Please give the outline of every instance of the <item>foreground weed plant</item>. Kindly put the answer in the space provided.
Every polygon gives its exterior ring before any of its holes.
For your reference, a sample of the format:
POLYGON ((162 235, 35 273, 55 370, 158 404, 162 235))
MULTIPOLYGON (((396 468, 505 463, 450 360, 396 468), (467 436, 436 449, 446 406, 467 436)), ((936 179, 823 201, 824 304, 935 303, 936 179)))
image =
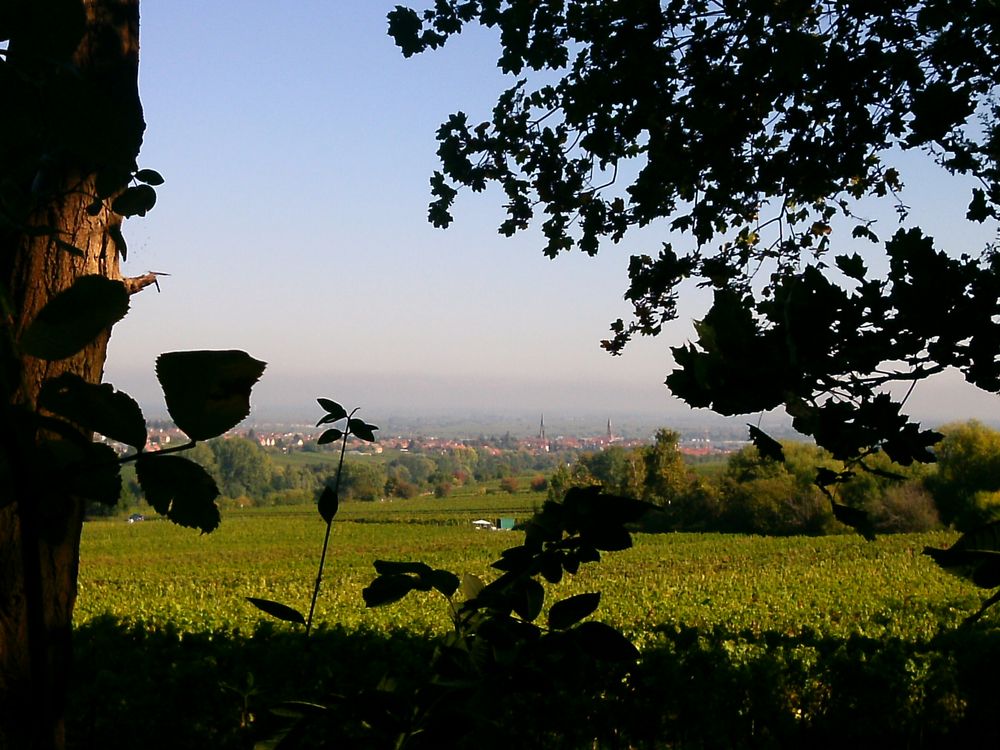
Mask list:
POLYGON ((339 510, 339 488, 348 437, 353 436, 367 442, 374 442, 377 427, 354 417, 358 407, 349 412, 340 404, 327 398, 318 398, 318 403, 327 413, 317 422, 317 426, 343 424, 343 429, 331 426, 318 437, 318 444, 326 444, 341 440, 341 449, 333 486, 325 486, 318 499, 317 507, 326 527, 317 575, 312 594, 308 617, 303 616, 299 610, 276 601, 248 596, 248 601, 262 611, 281 620, 304 625, 307 638, 312 629, 313 618, 322 580, 333 520, 339 510))
MULTIPOLYGON (((291 721, 259 748, 286 748, 344 746, 400 748, 548 746, 552 744, 594 744, 613 723, 599 720, 602 694, 611 687, 621 688, 640 655, 634 645, 614 627, 588 618, 599 608, 601 592, 584 592, 551 603, 544 618, 546 588, 542 581, 555 585, 586 563, 601 561, 601 553, 631 548, 633 541, 627 527, 652 509, 649 504, 603 493, 598 487, 572 488, 560 503, 550 501, 526 524, 523 542, 504 551, 491 566, 501 574, 489 583, 474 575, 463 576, 419 562, 375 560, 376 578, 362 591, 366 607, 388 606, 415 592, 437 592, 447 605, 453 628, 435 644, 432 657, 418 675, 388 672, 376 686, 359 685, 349 694, 332 695, 325 703, 287 701, 274 711, 291 721)), ((338 508, 339 471, 333 487, 323 491, 318 509, 327 527, 309 618, 285 604, 251 597, 250 602, 271 616, 311 628, 332 522, 338 508)), ((319 400, 327 413, 318 424, 347 420, 345 429, 331 428, 320 437, 320 443, 342 439, 341 466, 348 433, 370 441, 376 428, 355 418, 334 401, 319 400)))

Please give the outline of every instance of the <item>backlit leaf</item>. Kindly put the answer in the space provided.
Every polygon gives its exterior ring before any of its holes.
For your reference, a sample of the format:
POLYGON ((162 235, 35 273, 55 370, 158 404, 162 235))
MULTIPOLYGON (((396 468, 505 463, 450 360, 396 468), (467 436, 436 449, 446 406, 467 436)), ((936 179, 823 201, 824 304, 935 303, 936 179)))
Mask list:
POLYGON ((842 481, 841 476, 839 473, 825 467, 817 467, 817 474, 814 483, 821 488, 838 483, 842 481))
POLYGON ((572 596, 557 602, 550 608, 548 618, 549 628, 556 630, 566 629, 577 623, 594 612, 598 607, 601 596, 600 592, 592 592, 572 596))
POLYGON ((415 588, 416 579, 408 575, 402 574, 379 575, 373 582, 361 592, 367 607, 371 608, 388 604, 400 600, 415 588))
POLYGON ((872 521, 868 513, 863 510, 831 501, 832 511, 836 520, 852 528, 863 536, 867 541, 874 541, 876 537, 872 521))
POLYGON ((66 373, 55 379, 44 382, 39 397, 39 405, 77 425, 85 431, 97 433, 140 450, 144 447, 146 440, 146 429, 144 417, 137 403, 128 395, 122 392, 116 392, 110 384, 89 384, 76 374, 66 373))
POLYGON ((558 583, 562 580, 563 570, 560 559, 552 554, 544 554, 539 558, 538 563, 540 568, 540 572, 547 582, 554 584, 558 583))
POLYGON ((278 619, 289 622, 305 625, 305 618, 298 610, 283 604, 270 600, 251 597, 246 597, 247 601, 262 611, 278 619))
POLYGON ((150 169, 141 169, 135 173, 135 179, 148 185, 157 186, 164 184, 164 178, 157 171, 150 169))
POLYGON ((995 588, 1000 586, 1000 522, 995 521, 964 534, 950 547, 945 549, 925 547, 923 553, 929 556, 941 567, 949 572, 972 582, 980 588, 995 588))
POLYGON ((376 439, 374 432, 379 427, 368 424, 359 419, 350 419, 348 423, 349 432, 360 439, 373 443, 376 439))
POLYGON ((780 462, 785 461, 783 450, 781 444, 753 425, 748 425, 750 438, 752 442, 757 449, 762 458, 771 459, 780 462))
POLYGON ((182 457, 172 455, 140 454, 136 462, 136 475, 148 502, 156 511, 179 525, 199 529, 205 534, 218 527, 221 519, 215 500, 219 492, 214 480, 200 465, 182 457))
POLYGON ((220 435, 238 424, 250 413, 250 391, 267 366, 241 350, 173 352, 162 354, 157 359, 156 374, 163 389, 168 411, 176 426, 194 440, 206 440, 220 435))
POLYGON ((850 256, 843 255, 835 257, 835 262, 838 268, 847 276, 860 281, 864 281, 867 271, 863 260, 859 254, 855 253, 850 256))
POLYGON ((887 470, 872 466, 873 467, 862 465, 865 471, 874 475, 887 479, 895 481, 905 481, 906 477, 900 473, 887 470))
POLYGON ((121 475, 116 453, 110 446, 99 443, 87 443, 82 447, 82 459, 78 465, 70 471, 70 490, 73 495, 110 507, 116 505, 120 497, 122 485, 121 475))
POLYGON ((98 275, 88 275, 78 278, 70 287, 51 298, 21 336, 21 345, 26 354, 47 360, 57 360, 69 357, 80 351, 127 313, 129 305, 129 296, 123 283, 98 275))
POLYGON ((320 496, 318 502, 318 510, 323 520, 330 524, 335 517, 339 507, 339 500, 337 492, 329 487, 325 487, 320 496))
POLYGON ((127 245, 119 224, 113 224, 108 227, 108 233, 118 252, 120 257, 123 261, 127 259, 127 245))
POLYGON ((318 445, 328 444, 336 441, 342 438, 344 434, 341 430, 335 428, 333 429, 328 429, 321 434, 317 441, 318 445))
POLYGON ((156 203, 156 191, 148 185, 144 184, 127 188, 112 201, 111 210, 122 216, 144 216, 156 203))
POLYGON ((422 562, 397 561, 375 560, 373 565, 377 572, 382 575, 412 574, 420 576, 429 574, 432 570, 430 566, 422 562))
POLYGON ((581 531, 581 538, 589 545, 601 551, 621 551, 633 547, 633 541, 630 533, 623 526, 612 523, 604 525, 594 525, 581 531))
POLYGON ((445 596, 450 597, 460 588, 460 581, 457 575, 449 571, 440 569, 434 569, 426 576, 426 580, 430 583, 433 588, 445 596))
POLYGON ((347 417, 348 413, 344 407, 337 402, 324 398, 318 398, 317 401, 319 404, 327 413, 325 420, 329 422, 335 421, 347 417))
POLYGON ((515 593, 513 601, 513 608, 519 617, 528 622, 534 621, 540 614, 544 604, 545 593, 543 585, 533 578, 525 578, 515 593))
POLYGON ((461 585, 461 590, 463 597, 467 600, 475 599, 485 587, 485 583, 477 575, 467 573, 462 576, 461 585))

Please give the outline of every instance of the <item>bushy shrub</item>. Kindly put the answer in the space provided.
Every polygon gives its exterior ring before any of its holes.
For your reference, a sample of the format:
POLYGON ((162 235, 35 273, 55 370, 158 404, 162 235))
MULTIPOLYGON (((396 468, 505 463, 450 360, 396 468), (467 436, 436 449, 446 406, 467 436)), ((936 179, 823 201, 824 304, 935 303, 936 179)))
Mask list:
POLYGON ((398 481, 394 483, 392 494, 397 497, 406 499, 414 497, 419 493, 419 489, 415 483, 404 481, 398 481))
POLYGON ((876 531, 883 533, 904 533, 929 531, 941 527, 941 521, 932 496, 919 482, 907 482, 888 489, 881 498, 876 500, 868 507, 876 531))
POLYGON ((830 460, 827 454, 814 446, 794 443, 783 444, 785 461, 781 462, 760 456, 756 448, 751 446, 731 455, 720 486, 720 525, 724 530, 747 533, 784 535, 801 534, 821 534, 830 532, 835 526, 829 501, 813 483, 817 467, 830 460))
POLYGON ((813 486, 801 486, 792 475, 782 471, 778 474, 739 481, 729 479, 723 487, 724 507, 721 523, 726 530, 745 533, 776 535, 815 534, 827 533, 833 521, 829 501, 813 486))
POLYGON ((508 476, 500 479, 500 489, 510 494, 515 494, 519 489, 519 482, 517 478, 512 476, 508 476))
POLYGON ((927 477, 926 484, 933 496, 942 521, 963 531, 974 528, 993 519, 997 509, 990 496, 1000 490, 1000 433, 976 421, 943 427, 944 438, 935 448, 937 471, 927 477))
POLYGON ((244 494, 236 497, 221 497, 218 502, 221 507, 231 509, 235 509, 252 507, 256 505, 255 500, 244 494))
POLYGON ((259 504, 265 506, 293 506, 306 504, 315 502, 316 491, 302 489, 294 489, 271 492, 261 500, 259 504))
POLYGON ((647 519, 657 525, 658 530, 688 531, 693 532, 718 530, 723 527, 723 502, 722 489, 717 482, 699 478, 693 478, 686 492, 677 495, 667 504, 663 506, 663 513, 654 519, 647 519))
MULTIPOLYGON (((361 461, 345 461, 341 469, 339 494, 341 500, 358 500, 371 501, 383 499, 387 480, 386 468, 380 464, 361 461)), ((327 480, 327 486, 332 486, 333 476, 327 480)))

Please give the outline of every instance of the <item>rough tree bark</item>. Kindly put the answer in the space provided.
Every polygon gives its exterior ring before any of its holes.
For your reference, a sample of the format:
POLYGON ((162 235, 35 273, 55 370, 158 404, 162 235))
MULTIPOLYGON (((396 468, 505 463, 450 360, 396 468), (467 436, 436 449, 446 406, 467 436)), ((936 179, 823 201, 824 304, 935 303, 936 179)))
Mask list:
MULTIPOLYGON (((4 395, 10 415, 34 408, 43 381, 66 372, 74 373, 93 383, 101 382, 110 328, 75 356, 55 362, 19 355, 15 341, 47 302, 83 275, 96 274, 120 280, 118 253, 108 231, 122 220, 110 211, 110 200, 93 216, 86 209, 94 200, 96 174, 109 168, 129 170, 137 155, 143 128, 137 86, 138 56, 138 0, 39 2, 49 14, 70 13, 78 16, 80 32, 70 58, 75 67, 71 79, 57 73, 32 92, 37 98, 39 123, 25 116, 25 143, 9 145, 8 154, 21 147, 39 167, 33 178, 23 170, 24 159, 0 161, 1 179, 34 200, 22 231, 8 225, 0 235, 0 282, 6 284, 4 395), (61 115, 81 123, 76 135, 43 120, 61 115), (41 192, 38 187, 40 177, 49 182, 41 192), (82 252, 67 251, 67 243, 82 252)), ((2 429, 5 466, 0 465, 0 517, 0 748, 62 748, 65 744, 65 697, 70 665, 70 633, 77 588, 78 555, 83 509, 78 498, 52 495, 30 460, 22 460, 37 436, 6 423, 2 429)), ((66 28, 36 8, 11 27, 7 57, 8 67, 29 70, 41 64, 37 46, 51 27, 66 28)))

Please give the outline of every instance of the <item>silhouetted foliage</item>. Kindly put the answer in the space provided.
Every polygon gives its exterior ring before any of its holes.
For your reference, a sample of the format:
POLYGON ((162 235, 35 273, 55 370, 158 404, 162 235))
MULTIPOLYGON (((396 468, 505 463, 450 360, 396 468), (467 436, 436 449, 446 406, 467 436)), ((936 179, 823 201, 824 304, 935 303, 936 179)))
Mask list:
MULTIPOLYGON (((347 442, 351 436, 366 442, 375 442, 374 432, 380 428, 353 416, 360 410, 356 408, 349 412, 339 403, 327 398, 318 398, 318 404, 327 412, 319 420, 316 426, 341 424, 341 427, 327 427, 317 440, 321 443, 340 442, 340 452, 337 471, 324 485, 317 498, 317 510, 326 526, 317 575, 313 588, 308 616, 304 616, 297 609, 279 602, 255 597, 247 597, 247 601, 262 611, 280 620, 305 626, 305 636, 309 636, 313 626, 313 618, 316 604, 320 591, 333 521, 339 509, 341 493, 350 481, 351 474, 345 471, 350 465, 344 462, 347 442)), ((385 482, 384 477, 378 487, 384 489, 385 482)))
POLYGON ((995 590, 978 611, 966 619, 969 623, 979 619, 988 608, 1000 601, 1000 520, 979 527, 962 535, 951 547, 944 549, 925 547, 924 552, 944 569, 970 581, 980 588, 995 590))
MULTIPOLYGON (((646 230, 637 241, 654 246, 631 256, 627 297, 635 309, 631 321, 614 321, 605 348, 617 354, 634 335, 656 335, 677 313, 678 288, 690 279, 713 292, 713 306, 697 324, 695 342, 672 349, 676 366, 666 385, 689 404, 732 415, 785 407, 799 430, 844 461, 883 451, 897 464, 932 461, 937 434, 910 421, 885 386, 913 383, 951 366, 980 388, 1000 392, 1000 265, 993 248, 963 247, 956 236, 934 239, 910 220, 899 166, 901 151, 918 151, 951 176, 969 200, 958 221, 996 224, 1000 202, 1000 122, 995 98, 1000 48, 996 3, 908 0, 879 3, 825 2, 628 2, 501 0, 439 3, 421 13, 401 6, 389 13, 389 31, 405 56, 440 47, 469 23, 499 31, 499 67, 518 80, 499 95, 491 118, 476 125, 463 111, 450 116, 438 132, 441 169, 431 179, 430 222, 448 227, 457 191, 497 185, 505 194, 502 234, 513 235, 540 218, 546 256, 576 248, 593 255, 604 242, 622 243, 636 227, 660 226, 660 237, 646 230), (905 226, 886 232, 865 216, 876 201, 896 211, 905 226)), ((834 513, 851 524, 862 521, 835 502, 834 513)))
POLYGON ((204 468, 175 453, 228 431, 248 414, 250 391, 265 366, 242 351, 169 352, 159 356, 155 365, 171 417, 191 442, 157 453, 146 451, 145 416, 132 398, 100 382, 110 330, 128 312, 130 295, 156 281, 156 273, 122 279, 119 264, 128 251, 120 226, 125 217, 145 215, 154 205, 162 176, 152 169, 138 169, 137 157, 145 125, 137 89, 138 0, 44 0, 6 3, 0 11, 0 98, 5 116, 0 119, 0 303, 4 321, 0 334, 0 546, 4 551, 0 579, 0 746, 61 748, 65 741, 62 726, 80 532, 86 505, 115 506, 122 491, 121 464, 134 461, 136 480, 150 505, 173 522, 208 532, 219 524, 216 481, 204 468), (121 444, 129 454, 121 458, 110 446, 93 442, 94 433, 121 444))
MULTIPOLYGON (((626 685, 640 655, 632 643, 614 628, 589 618, 599 606, 600 592, 588 592, 560 599, 549 606, 544 625, 539 624, 547 591, 541 580, 553 585, 585 563, 600 561, 602 551, 624 550, 633 544, 625 524, 634 523, 653 507, 643 502, 606 495, 595 487, 570 489, 561 503, 548 502, 526 525, 523 543, 504 551, 492 567, 501 573, 489 583, 469 574, 464 577, 420 562, 375 560, 376 579, 362 592, 367 607, 387 606, 415 592, 435 592, 444 598, 452 616, 453 631, 436 640, 433 656, 422 663, 416 680, 404 664, 391 667, 374 688, 359 685, 319 702, 289 701, 279 705, 282 714, 295 720, 275 738, 281 748, 340 746, 435 748, 580 747, 614 737, 619 731, 617 720, 606 709, 602 696, 626 685), (572 722, 569 716, 590 720, 572 722)), ((297 621, 298 613, 274 602, 250 601, 278 619, 297 621)))
MULTIPOLYGON (((607 739, 606 746, 639 748, 886 747, 996 746, 1000 741, 995 708, 995 676, 1000 666, 1000 645, 991 629, 963 628, 945 631, 918 642, 898 638, 828 637, 816 633, 750 632, 677 623, 662 627, 624 683, 581 681, 569 696, 526 703, 502 694, 488 710, 497 735, 485 747, 562 748, 592 746, 576 740, 588 730, 607 739), (566 726, 566 735, 533 733, 533 727, 566 726)), ((397 694, 415 690, 425 682, 439 642, 407 631, 346 630, 334 624, 318 627, 303 650, 300 633, 261 625, 252 634, 227 631, 193 633, 97 618, 81 626, 76 635, 77 679, 71 696, 69 724, 70 748, 116 750, 190 748, 244 749, 290 720, 269 710, 291 695, 325 707, 330 696, 378 695, 386 674, 392 674, 397 694)), ((339 722, 329 714, 318 725, 313 747, 370 747, 371 733, 349 734, 348 727, 359 723, 356 715, 339 722)), ((462 722, 442 747, 459 747, 462 722)))

